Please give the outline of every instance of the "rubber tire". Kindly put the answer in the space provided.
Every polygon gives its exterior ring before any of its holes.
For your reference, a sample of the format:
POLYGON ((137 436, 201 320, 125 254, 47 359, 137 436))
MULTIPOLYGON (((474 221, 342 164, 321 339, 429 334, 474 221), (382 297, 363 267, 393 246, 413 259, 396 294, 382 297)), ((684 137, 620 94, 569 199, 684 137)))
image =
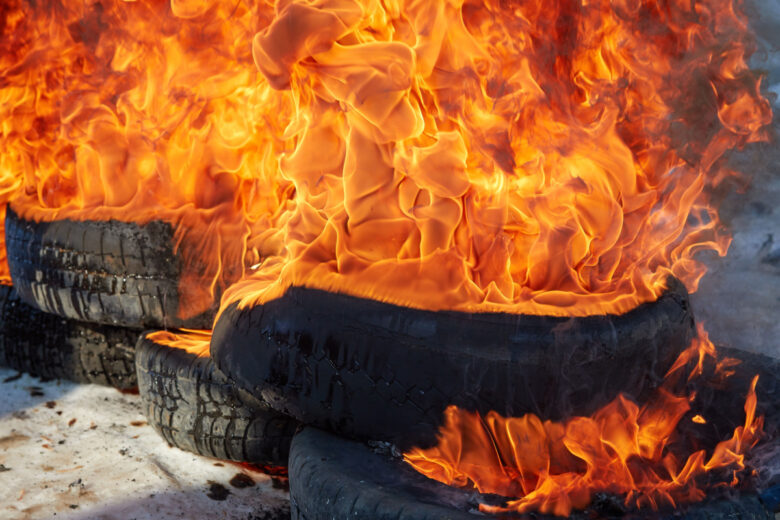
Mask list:
POLYGON ((64 379, 81 383, 90 383, 111 386, 120 389, 130 389, 136 387, 135 356, 135 345, 140 331, 116 327, 83 323, 39 311, 20 300, 12 286, 0 285, 0 365, 46 379, 64 379))
POLYGON ((6 217, 6 248, 12 279, 20 297, 30 305, 44 311, 80 321, 138 328, 210 328, 218 302, 208 311, 188 319, 179 319, 179 300, 178 285, 182 259, 174 251, 174 232, 170 224, 162 221, 152 221, 144 225, 113 220, 103 221, 76 221, 64 219, 51 222, 38 222, 19 217, 9 205, 6 217))
MULTIPOLYGON (((311 427, 306 427, 296 435, 291 446, 289 470, 292 519, 297 520, 328 520, 340 518, 382 520, 432 520, 442 518, 465 520, 486 517, 469 514, 477 505, 475 492, 451 488, 426 478, 398 459, 372 449, 361 443, 343 439, 311 427)), ((725 386, 719 383, 697 387, 701 390, 696 402, 705 408, 688 413, 702 412, 710 421, 733 428, 744 420, 743 405, 746 391, 754 374, 760 375, 757 387, 758 413, 766 417, 764 442, 780 443, 780 360, 728 348, 719 348, 720 355, 741 359, 743 363, 725 386)), ((767 482, 760 496, 745 494, 736 500, 732 497, 693 505, 683 514, 653 512, 619 515, 622 520, 631 520, 647 517, 655 519, 726 520, 773 519, 772 510, 777 507, 778 482, 767 482)), ((591 511, 573 512, 571 519, 603 518, 594 506, 591 511)), ((510 516, 514 518, 540 520, 553 517, 536 514, 510 516)), ((716 431, 717 439, 724 436, 724 431, 716 431)), ((680 426, 693 422, 684 420, 680 426)), ((686 433, 681 430, 680 435, 685 439, 686 433)), ((391 451, 386 445, 382 451, 391 451)))
POLYGON ((303 422, 353 438, 391 441, 402 446, 433 444, 445 408, 451 404, 485 413, 494 409, 506 417, 530 412, 554 420, 572 413, 590 414, 622 392, 637 396, 656 387, 679 353, 690 344, 696 330, 684 286, 672 279, 668 290, 656 302, 646 303, 623 315, 566 318, 482 313, 434 312, 293 286, 280 298, 243 311, 231 303, 216 321, 210 352, 220 370, 279 411, 303 422))
POLYGON ((249 394, 236 388, 234 384, 218 371, 209 357, 198 357, 183 350, 155 343, 144 335, 138 340, 136 362, 139 393, 142 399, 144 412, 150 425, 172 446, 201 455, 218 459, 269 465, 286 465, 291 441, 298 423, 276 412, 249 394))
MULTIPOLYGON (((378 453, 361 443, 347 440, 311 427, 306 427, 294 437, 291 449, 289 469, 291 512, 292 520, 331 520, 338 519, 365 520, 473 520, 498 517, 481 513, 471 513, 478 509, 477 492, 452 488, 426 478, 398 459, 378 453)), ((690 506, 683 512, 641 512, 620 516, 621 520, 653 519, 658 520, 772 520, 774 516, 756 495, 743 495, 738 501, 731 498, 715 500, 690 506)), ((592 509, 581 512, 574 512, 569 516, 570 520, 587 520, 616 517, 592 509)), ((535 513, 500 516, 521 520, 552 520, 558 517, 535 513)))

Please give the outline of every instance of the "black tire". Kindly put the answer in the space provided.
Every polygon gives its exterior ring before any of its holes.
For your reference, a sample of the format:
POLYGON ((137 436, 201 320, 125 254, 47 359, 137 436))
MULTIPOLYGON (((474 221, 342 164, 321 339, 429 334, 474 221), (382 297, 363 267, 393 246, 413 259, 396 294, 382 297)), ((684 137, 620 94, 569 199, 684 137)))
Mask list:
POLYGON ((174 230, 168 222, 152 221, 144 225, 113 220, 103 221, 75 221, 66 219, 49 222, 39 222, 21 217, 9 206, 6 217, 6 248, 12 279, 21 298, 30 305, 46 312, 81 321, 138 328, 210 328, 217 305, 216 300, 208 311, 186 319, 180 317, 178 284, 182 267, 181 257, 174 251, 174 230))
POLYGON ((119 389, 130 389, 136 387, 135 359, 135 345, 140 331, 116 327, 84 323, 39 311, 21 301, 11 286, 0 286, 0 365, 46 379, 65 379, 81 383, 90 383, 112 386, 119 389))
MULTIPOLYGON (((744 405, 746 392, 754 376, 759 375, 756 391, 758 401, 757 414, 765 416, 764 433, 771 439, 780 439, 780 360, 760 354, 752 353, 729 347, 717 347, 719 357, 728 357, 737 359, 741 362, 727 380, 730 388, 734 388, 735 392, 727 393, 720 384, 712 384, 705 387, 698 386, 697 400, 704 409, 700 411, 716 424, 727 424, 732 428, 742 424, 744 417, 744 405), (729 420, 735 421, 729 425, 729 420)), ((780 470, 780 461, 777 462, 780 470)))
MULTIPOLYGON (((307 427, 295 436, 291 447, 289 467, 291 514, 293 520, 329 520, 338 519, 365 520, 474 520, 497 517, 477 513, 479 496, 476 492, 451 488, 417 473, 399 459, 375 451, 361 443, 344 439, 311 427, 307 427)), ((625 520, 653 519, 658 520, 773 520, 773 515, 757 495, 745 493, 736 500, 732 497, 715 499, 673 512, 657 512, 651 511, 614 515, 608 508, 614 501, 605 502, 606 511, 595 501, 587 511, 571 513, 570 520, 618 518, 625 520)), ((558 517, 534 514, 502 515, 520 520, 552 520, 558 517)))
POLYGON ((236 388, 234 384, 218 371, 210 358, 197 356, 180 349, 162 345, 142 335, 137 346, 136 366, 138 375, 138 387, 148 421, 170 445, 198 454, 219 459, 270 465, 286 465, 292 437, 297 427, 296 422, 276 412, 249 394, 236 388))
POLYGON ((668 290, 656 302, 646 303, 623 315, 565 318, 488 313, 480 314, 422 311, 355 297, 299 287, 290 288, 282 297, 255 308, 239 309, 235 303, 227 307, 215 325, 210 352, 220 370, 278 410, 306 423, 350 437, 393 441, 404 447, 412 443, 432 444, 446 406, 451 404, 485 413, 493 409, 506 416, 532 412, 552 420, 569 415, 572 410, 588 415, 614 398, 620 391, 637 397, 658 385, 678 354, 689 345, 696 331, 685 288, 673 279, 668 290))

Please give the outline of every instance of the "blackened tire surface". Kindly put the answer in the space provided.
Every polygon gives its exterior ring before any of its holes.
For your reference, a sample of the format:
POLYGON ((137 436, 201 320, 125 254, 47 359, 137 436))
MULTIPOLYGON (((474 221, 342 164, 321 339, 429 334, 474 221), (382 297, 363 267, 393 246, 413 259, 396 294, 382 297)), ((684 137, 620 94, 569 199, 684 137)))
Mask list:
MULTIPOLYGON (((719 355, 735 358, 741 361, 733 375, 728 378, 728 387, 735 389, 730 392, 724 390, 722 385, 718 384, 699 389, 697 401, 704 409, 698 411, 712 424, 721 425, 721 429, 730 430, 744 424, 744 408, 746 394, 754 375, 760 376, 756 386, 757 405, 756 414, 764 418, 763 437, 758 445, 749 452, 746 459, 749 466, 756 468, 755 483, 761 492, 775 495, 776 513, 780 513, 780 453, 780 359, 772 358, 764 355, 742 351, 737 349, 718 347, 719 355)), ((699 426, 700 429, 708 426, 699 426)))
POLYGON ((21 301, 12 287, 3 285, 0 289, 0 364, 7 367, 46 379, 65 379, 81 383, 91 383, 112 386, 122 390, 136 387, 135 356, 135 345, 140 331, 117 327, 84 323, 39 311, 21 301))
POLYGON ((291 440, 297 426, 296 422, 280 414, 249 394, 236 388, 234 384, 218 371, 210 358, 196 356, 183 350, 159 344, 144 336, 138 341, 136 361, 139 391, 148 421, 169 444, 184 450, 219 459, 263 464, 286 465, 291 440))
POLYGON ((472 520, 477 517, 467 512, 477 504, 470 502, 471 494, 449 488, 416 472, 400 460, 375 453, 362 443, 347 440, 311 427, 305 427, 294 437, 290 451, 289 468, 291 510, 293 520, 369 519, 374 520, 472 520), (411 497, 430 497, 428 503, 411 497))
POLYGON ((705 404, 707 417, 716 423, 725 424, 729 419, 736 421, 729 426, 735 427, 743 423, 745 397, 753 377, 758 374, 759 378, 756 388, 757 402, 757 415, 765 416, 764 433, 771 438, 780 441, 780 359, 728 347, 717 347, 718 356, 739 359, 740 363, 727 380, 730 387, 736 390, 727 396, 717 384, 699 390, 697 399, 705 404))
POLYGON ((171 327, 210 328, 216 306, 206 312, 187 319, 180 319, 178 286, 182 260, 174 251, 174 232, 169 222, 153 221, 143 225, 113 220, 103 221, 76 221, 64 219, 51 222, 39 222, 21 218, 9 206, 6 217, 6 246, 11 275, 18 293, 25 302, 43 311, 82 321, 138 328, 160 328, 171 327))
MULTIPOLYGON (((291 447, 289 469, 291 510, 293 520, 327 520, 338 519, 365 520, 477 520, 486 516, 471 513, 478 510, 478 496, 474 491, 458 490, 426 478, 398 459, 375 451, 361 443, 344 439, 311 427, 307 427, 295 436, 291 447)), ((715 499, 710 502, 692 505, 685 510, 662 513, 652 511, 618 515, 623 520, 653 519, 658 520, 772 520, 773 516, 756 495, 745 495, 737 499, 715 499)), ((574 512, 569 518, 573 520, 612 518, 617 516, 599 513, 597 505, 585 512, 574 512)), ((520 520, 552 520, 556 518, 535 513, 509 516, 520 520)))
POLYGON ((243 311, 232 303, 219 318, 212 337, 211 354, 220 370, 278 410, 296 419, 349 437, 393 441, 402 446, 433 443, 444 409, 451 404, 485 413, 493 409, 508 417, 530 412, 554 420, 572 413, 590 414, 622 392, 636 397, 657 386, 681 350, 689 345, 696 329, 684 286, 671 278, 668 289, 657 301, 641 305, 627 314, 570 318, 484 313, 436 312, 417 310, 350 296, 297 287, 291 288, 280 298, 243 311))

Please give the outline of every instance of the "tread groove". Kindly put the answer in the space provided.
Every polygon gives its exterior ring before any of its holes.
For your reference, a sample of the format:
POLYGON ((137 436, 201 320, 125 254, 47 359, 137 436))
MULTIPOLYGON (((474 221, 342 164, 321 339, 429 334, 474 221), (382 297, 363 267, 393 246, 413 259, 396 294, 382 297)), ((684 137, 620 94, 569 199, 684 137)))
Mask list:
POLYGON ((260 401, 242 393, 216 367, 210 358, 194 356, 185 351, 155 343, 143 335, 138 341, 135 360, 139 390, 145 414, 149 422, 168 443, 178 448, 214 458, 244 462, 286 465, 290 442, 298 424, 273 410, 260 401))
POLYGON ((21 300, 12 286, 0 286, 1 314, 0 364, 39 377, 50 379, 65 379, 77 382, 107 385, 122 389, 134 388, 136 384, 136 374, 134 364, 135 351, 133 347, 140 332, 136 330, 112 326, 86 323, 39 311, 29 306, 21 300))
POLYGON ((177 327, 210 328, 218 303, 218 294, 209 308, 198 315, 186 318, 179 317, 179 282, 182 265, 181 257, 173 250, 173 230, 171 224, 159 221, 152 221, 143 225, 113 220, 105 221, 75 221, 66 219, 49 222, 39 222, 20 217, 9 206, 6 216, 6 249, 11 275, 20 298, 33 307, 68 318, 97 323, 139 328, 177 327))

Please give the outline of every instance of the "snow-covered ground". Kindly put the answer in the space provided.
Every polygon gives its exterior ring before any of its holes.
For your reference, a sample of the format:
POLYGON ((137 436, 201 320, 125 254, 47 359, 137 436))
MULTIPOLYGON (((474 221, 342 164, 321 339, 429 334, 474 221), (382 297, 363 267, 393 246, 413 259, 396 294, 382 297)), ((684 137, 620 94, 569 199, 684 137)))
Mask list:
POLYGON ((247 520, 272 520, 289 518, 286 480, 247 470, 235 465, 193 455, 168 446, 144 420, 138 396, 125 394, 111 388, 54 381, 43 383, 26 375, 16 379, 15 371, 0 368, 0 518, 7 520, 45 519, 156 520, 201 518, 247 520), (233 482, 247 487, 236 487, 229 482, 239 473, 246 475, 233 482))

